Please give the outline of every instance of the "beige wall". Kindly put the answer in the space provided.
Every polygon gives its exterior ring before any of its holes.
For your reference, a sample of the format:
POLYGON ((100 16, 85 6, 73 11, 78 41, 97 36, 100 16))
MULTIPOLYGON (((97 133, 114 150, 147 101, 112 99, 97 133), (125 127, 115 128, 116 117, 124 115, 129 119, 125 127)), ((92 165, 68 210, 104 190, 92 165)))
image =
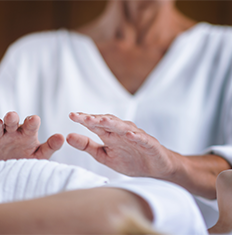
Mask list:
MULTIPOLYGON (((71 29, 75 28, 89 21, 98 15, 104 8, 106 1, 86 1, 88 0, 82 1, 78 0, 74 1, 67 1, 69 0, 59 1, 54 0, 46 1, 20 1, 22 0, 12 1, 4 0, 0 2, 0 60, 9 44, 10 44, 18 38, 26 34, 37 31, 55 29, 63 27, 71 29)), ((177 1, 177 7, 185 14, 199 21, 207 21, 216 24, 227 24, 232 25, 232 1, 228 1, 220 0, 216 1, 204 0, 186 0, 182 1, 177 1)))

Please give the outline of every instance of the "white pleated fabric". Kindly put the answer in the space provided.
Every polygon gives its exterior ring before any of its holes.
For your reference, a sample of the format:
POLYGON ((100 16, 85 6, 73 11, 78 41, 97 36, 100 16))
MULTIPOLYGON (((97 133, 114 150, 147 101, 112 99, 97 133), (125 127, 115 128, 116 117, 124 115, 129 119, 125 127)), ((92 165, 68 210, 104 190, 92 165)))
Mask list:
POLYGON ((0 203, 4 203, 17 201, 30 199, 47 196, 53 194, 70 190, 90 188, 104 185, 108 183, 108 179, 104 177, 99 176, 91 172, 79 167, 75 166, 70 166, 63 164, 52 162, 46 160, 26 159, 19 160, 0 161, 0 203))

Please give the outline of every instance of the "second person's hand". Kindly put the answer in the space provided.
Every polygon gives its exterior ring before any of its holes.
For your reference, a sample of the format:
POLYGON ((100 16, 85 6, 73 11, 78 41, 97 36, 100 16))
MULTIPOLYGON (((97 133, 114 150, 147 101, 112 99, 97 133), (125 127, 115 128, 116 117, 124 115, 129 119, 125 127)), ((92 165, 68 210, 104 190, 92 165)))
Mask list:
POLYGON ((15 112, 8 112, 5 116, 3 120, 0 119, 0 160, 17 159, 26 158, 49 159, 54 152, 61 148, 64 141, 64 137, 60 134, 56 134, 50 137, 45 143, 41 144, 38 140, 38 132, 40 125, 40 119, 38 116, 34 115, 26 118, 23 124, 19 126, 19 115, 15 112))

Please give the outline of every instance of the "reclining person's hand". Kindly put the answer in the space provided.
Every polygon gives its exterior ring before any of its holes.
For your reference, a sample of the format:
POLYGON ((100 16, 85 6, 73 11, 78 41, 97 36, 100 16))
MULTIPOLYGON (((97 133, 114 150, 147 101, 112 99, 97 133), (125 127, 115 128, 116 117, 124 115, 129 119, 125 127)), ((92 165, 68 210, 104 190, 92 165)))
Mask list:
POLYGON ((88 137, 72 133, 67 136, 67 142, 74 147, 87 152, 93 156, 96 160, 121 173, 131 176, 153 176, 163 178, 167 177, 172 173, 173 167, 173 160, 168 153, 169 151, 162 146, 155 138, 149 135, 142 130, 136 127, 135 123, 120 120, 120 119, 112 115, 91 115, 80 113, 71 113, 70 118, 74 121, 83 125, 100 137, 104 144, 104 146, 95 142, 88 137))
POLYGON ((19 115, 15 112, 10 112, 5 115, 3 122, 0 118, 0 160, 2 160, 28 158, 46 159, 50 158, 52 154, 62 146, 64 139, 62 135, 56 134, 50 137, 44 144, 40 144, 38 140, 38 132, 40 125, 40 119, 37 115, 27 117, 22 125, 19 125, 19 115))

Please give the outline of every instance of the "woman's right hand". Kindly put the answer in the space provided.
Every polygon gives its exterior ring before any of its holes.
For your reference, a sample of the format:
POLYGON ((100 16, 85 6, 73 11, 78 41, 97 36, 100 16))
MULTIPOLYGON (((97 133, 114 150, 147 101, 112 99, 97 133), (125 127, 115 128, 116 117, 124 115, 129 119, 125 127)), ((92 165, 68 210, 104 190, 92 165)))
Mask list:
POLYGON ((76 133, 72 133, 67 136, 67 142, 72 146, 80 150, 88 152, 91 155, 98 161, 103 164, 108 166, 116 171, 129 176, 140 177, 151 177, 165 179, 169 177, 172 173, 176 162, 171 152, 160 144, 157 139, 156 139, 137 127, 134 123, 122 120, 112 115, 93 115, 81 113, 71 113, 70 116, 71 120, 84 126, 100 137, 104 144, 98 144, 86 136, 83 136, 76 133))
POLYGON ((5 116, 3 120, 0 119, 0 160, 17 159, 28 158, 28 159, 32 158, 43 159, 49 159, 54 152, 61 148, 64 141, 64 137, 60 134, 56 134, 50 137, 45 143, 41 144, 38 140, 38 132, 40 125, 40 118, 35 115, 26 118, 23 124, 19 126, 19 115, 15 112, 8 112, 5 116))

